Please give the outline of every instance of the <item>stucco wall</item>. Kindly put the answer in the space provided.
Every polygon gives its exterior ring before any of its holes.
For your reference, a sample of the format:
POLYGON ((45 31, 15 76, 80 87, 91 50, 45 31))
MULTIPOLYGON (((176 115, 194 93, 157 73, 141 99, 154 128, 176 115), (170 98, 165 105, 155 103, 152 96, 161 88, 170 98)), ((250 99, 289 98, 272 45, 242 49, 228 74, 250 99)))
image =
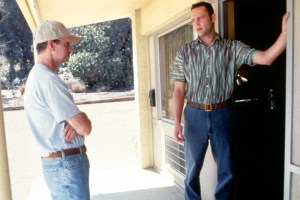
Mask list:
MULTIPOLYGON (((153 159, 155 168, 161 171, 167 170, 171 172, 176 183, 184 187, 183 182, 183 176, 178 172, 167 164, 166 165, 165 150, 165 136, 173 137, 173 131, 174 127, 173 123, 160 117, 161 107, 161 98, 160 100, 161 89, 160 80, 158 80, 160 76, 160 69, 158 55, 157 37, 174 28, 179 24, 189 19, 190 9, 192 4, 199 1, 193 0, 151 0, 141 11, 142 25, 141 23, 142 35, 148 36, 149 50, 150 88, 155 88, 157 101, 157 107, 151 108, 153 143, 153 159)), ((216 176, 216 169, 211 152, 209 147, 205 160, 201 175, 202 193, 203 199, 210 200, 214 199, 214 191, 216 184, 217 177, 216 176)), ((214 7, 216 13, 218 12, 217 5, 216 3, 214 7)), ((215 27, 219 27, 217 23, 215 27)), ((214 0, 209 2, 215 2, 214 0)))
MULTIPOLYGON (((165 1, 159 0, 153 0, 147 4, 142 10, 142 18, 143 22, 142 29, 142 33, 147 35, 152 33, 171 23, 173 20, 185 14, 189 13, 192 4, 196 2, 199 2, 199 0, 163 0, 165 1)), ((207 1, 210 2, 214 2, 212 1, 207 1)))

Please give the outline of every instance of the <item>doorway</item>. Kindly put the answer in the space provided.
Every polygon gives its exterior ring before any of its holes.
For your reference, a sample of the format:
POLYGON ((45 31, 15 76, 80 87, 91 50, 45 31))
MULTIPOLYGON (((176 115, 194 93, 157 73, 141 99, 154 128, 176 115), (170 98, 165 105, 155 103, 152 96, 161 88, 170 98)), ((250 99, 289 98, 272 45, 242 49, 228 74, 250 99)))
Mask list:
MULTIPOLYGON (((266 199, 279 200, 283 200, 284 178, 284 140, 285 134, 284 130, 285 114, 285 52, 270 66, 257 66, 253 68, 246 65, 241 67, 238 73, 240 77, 236 80, 235 101, 235 166, 236 177, 235 186, 235 200, 266 199)), ((258 49, 265 50, 275 42, 281 31, 281 25, 282 17, 286 9, 286 0, 234 0, 235 27, 235 39, 240 40, 253 47, 258 49)))

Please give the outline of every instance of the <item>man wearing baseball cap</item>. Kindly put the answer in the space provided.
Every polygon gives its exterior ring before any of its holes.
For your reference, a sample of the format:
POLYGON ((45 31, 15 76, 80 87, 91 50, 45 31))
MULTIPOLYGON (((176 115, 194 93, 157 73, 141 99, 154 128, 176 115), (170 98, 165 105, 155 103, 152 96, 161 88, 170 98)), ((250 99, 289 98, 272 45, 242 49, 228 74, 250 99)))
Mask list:
POLYGON ((57 76, 56 71, 60 64, 68 61, 72 50, 71 42, 79 42, 80 38, 71 34, 67 28, 61 23, 57 21, 46 21, 38 27, 33 36, 38 56, 37 60, 28 77, 24 97, 24 103, 25 113, 34 137, 39 146, 42 165, 45 180, 50 191, 53 200, 61 199, 86 200, 90 200, 89 183, 89 161, 86 152, 86 148, 84 144, 84 137, 90 134, 92 128, 91 122, 85 113, 80 111, 73 101, 73 99, 65 83, 57 76))

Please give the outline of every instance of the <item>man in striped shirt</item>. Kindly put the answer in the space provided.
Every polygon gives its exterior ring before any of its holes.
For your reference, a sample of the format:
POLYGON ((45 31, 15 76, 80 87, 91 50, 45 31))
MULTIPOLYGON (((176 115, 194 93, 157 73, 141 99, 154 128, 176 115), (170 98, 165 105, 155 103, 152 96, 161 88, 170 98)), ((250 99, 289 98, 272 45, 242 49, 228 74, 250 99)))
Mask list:
POLYGON ((286 49, 286 25, 288 17, 288 12, 283 16, 282 25, 282 31, 274 44, 267 51, 262 51, 252 48, 240 41, 225 39, 220 37, 215 31, 214 25, 216 18, 212 5, 206 2, 200 2, 192 5, 191 12, 191 18, 193 26, 198 35, 197 39, 189 43, 184 45, 178 50, 174 63, 173 74, 174 84, 173 99, 174 103, 175 119, 174 137, 177 141, 185 143, 186 172, 185 185, 185 200, 197 200, 201 199, 201 195, 199 175, 201 170, 208 145, 210 140, 212 151, 217 167, 218 183, 215 192, 215 200, 227 200, 232 199, 233 177, 231 158, 232 118, 232 108, 228 105, 233 93, 235 75, 239 67, 243 64, 253 65, 257 64, 264 65, 269 65, 286 49), (185 97, 187 100, 187 105, 184 110, 184 135, 181 120, 185 97))

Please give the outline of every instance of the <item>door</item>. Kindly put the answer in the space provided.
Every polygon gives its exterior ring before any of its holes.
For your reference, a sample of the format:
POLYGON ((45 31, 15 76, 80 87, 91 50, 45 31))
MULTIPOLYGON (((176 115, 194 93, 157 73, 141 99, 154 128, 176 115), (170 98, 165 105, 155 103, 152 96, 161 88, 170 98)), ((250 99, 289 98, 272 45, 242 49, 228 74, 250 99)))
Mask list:
MULTIPOLYGON (((236 81, 235 100, 235 170, 236 174, 235 191, 235 200, 242 200, 264 199, 283 200, 284 178, 284 154, 285 90, 285 52, 270 66, 257 66, 253 68, 248 66, 242 66, 238 73, 236 81)), ((286 8, 286 4, 285 0, 234 0, 235 30, 235 39, 240 40, 253 47, 264 50, 268 48, 274 42, 281 32, 281 20, 286 8)))

